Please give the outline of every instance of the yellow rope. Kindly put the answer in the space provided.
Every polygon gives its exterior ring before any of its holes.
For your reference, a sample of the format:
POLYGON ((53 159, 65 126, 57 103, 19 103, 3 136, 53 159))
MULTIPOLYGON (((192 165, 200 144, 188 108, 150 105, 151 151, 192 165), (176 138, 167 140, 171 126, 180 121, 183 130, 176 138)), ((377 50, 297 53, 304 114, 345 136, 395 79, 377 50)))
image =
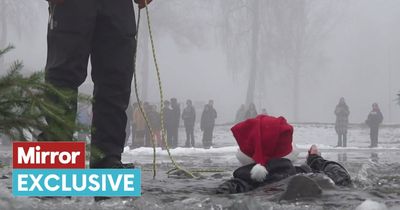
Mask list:
MULTIPOLYGON (((149 33, 149 37, 152 49, 152 55, 156 71, 156 74, 158 82, 160 99, 160 110, 161 132, 161 136, 164 141, 167 152, 169 157, 175 168, 171 169, 166 173, 168 174, 174 171, 181 171, 187 175, 192 178, 196 177, 192 172, 223 172, 223 170, 217 169, 198 169, 191 172, 183 168, 178 165, 172 156, 169 148, 164 125, 164 98, 161 79, 160 72, 156 56, 156 51, 155 47, 152 33, 150 17, 148 7, 147 0, 145 0, 145 7, 147 19, 147 24, 149 33)), ((154 134, 152 128, 144 110, 143 109, 142 104, 139 97, 137 84, 136 67, 136 56, 138 45, 138 40, 140 17, 140 9, 138 9, 138 22, 136 30, 136 49, 134 57, 134 79, 135 93, 139 109, 142 115, 145 120, 146 124, 151 136, 153 147, 153 179, 156 175, 156 152, 154 134)))
POLYGON ((155 178, 156 174, 156 156, 155 145, 155 141, 152 128, 150 124, 147 116, 142 106, 142 103, 139 97, 137 83, 136 67, 136 63, 138 44, 140 16, 140 10, 139 8, 138 17, 138 22, 136 30, 136 42, 134 58, 134 70, 133 75, 134 73, 134 78, 135 94, 139 109, 146 123, 146 125, 149 130, 152 141, 153 147, 153 178, 155 178))
POLYGON ((193 178, 195 177, 192 173, 184 169, 178 165, 172 156, 170 152, 167 140, 166 135, 164 124, 164 112, 163 114, 164 108, 164 101, 163 92, 160 74, 159 68, 156 56, 156 52, 153 39, 151 25, 150 17, 148 7, 147 0, 145 0, 145 8, 146 12, 148 29, 149 33, 150 43, 151 43, 153 59, 157 75, 159 89, 160 99, 160 109, 161 129, 161 134, 165 144, 168 155, 175 168, 182 171, 188 175, 193 178))

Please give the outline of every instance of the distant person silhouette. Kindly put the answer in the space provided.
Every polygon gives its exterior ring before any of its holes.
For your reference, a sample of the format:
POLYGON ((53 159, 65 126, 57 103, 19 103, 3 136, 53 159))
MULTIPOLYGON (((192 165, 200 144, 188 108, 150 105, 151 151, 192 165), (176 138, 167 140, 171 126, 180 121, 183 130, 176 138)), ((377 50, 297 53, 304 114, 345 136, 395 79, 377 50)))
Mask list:
POLYGON ((349 108, 345 101, 346 100, 342 97, 341 97, 338 104, 337 104, 334 112, 336 116, 335 129, 338 136, 338 140, 337 147, 346 147, 347 145, 347 138, 348 122, 348 118, 350 113, 349 108))
POLYGON ((379 127, 383 120, 383 116, 377 103, 373 103, 372 105, 372 109, 369 114, 367 118, 366 123, 370 128, 370 138, 371 142, 370 147, 377 147, 378 145, 378 139, 379 127))

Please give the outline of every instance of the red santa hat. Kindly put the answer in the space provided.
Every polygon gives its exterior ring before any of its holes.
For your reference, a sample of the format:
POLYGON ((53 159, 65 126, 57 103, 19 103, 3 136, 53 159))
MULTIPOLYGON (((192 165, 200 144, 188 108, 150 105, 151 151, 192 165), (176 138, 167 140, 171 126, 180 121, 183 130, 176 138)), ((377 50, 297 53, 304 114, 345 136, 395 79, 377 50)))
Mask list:
POLYGON ((292 144, 293 127, 287 123, 286 119, 282 117, 275 117, 264 115, 260 115, 258 116, 239 123, 232 127, 231 130, 239 146, 239 153, 241 153, 249 158, 244 158, 242 163, 249 163, 250 157, 256 164, 251 171, 251 177, 253 180, 261 182, 265 179, 268 172, 265 166, 270 159, 288 157, 292 154, 293 149, 292 144))

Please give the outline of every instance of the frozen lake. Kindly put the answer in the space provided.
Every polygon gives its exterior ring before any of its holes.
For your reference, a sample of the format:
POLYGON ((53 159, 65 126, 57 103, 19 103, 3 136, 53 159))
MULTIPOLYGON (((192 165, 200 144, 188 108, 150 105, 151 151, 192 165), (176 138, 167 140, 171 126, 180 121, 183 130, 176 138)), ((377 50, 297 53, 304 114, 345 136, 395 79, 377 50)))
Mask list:
MULTIPOLYGON (((201 173, 199 178, 191 179, 167 177, 166 173, 172 166, 167 154, 158 147, 157 151, 157 176, 155 181, 152 177, 151 165, 153 156, 151 148, 139 148, 132 150, 126 149, 123 155, 123 162, 135 162, 142 170, 142 197, 122 199, 117 198, 95 203, 92 198, 59 198, 46 200, 26 197, 14 198, 11 194, 11 179, 2 176, 11 177, 11 170, 8 166, 11 159, 10 149, 3 146, 0 150, 0 159, 6 164, 6 168, 1 169, 0 178, 0 209, 356 209, 369 209, 364 206, 374 207, 374 203, 384 209, 400 209, 400 128, 396 126, 389 126, 381 128, 380 133, 379 148, 369 149, 369 130, 365 127, 353 125, 348 134, 348 148, 335 148, 337 137, 332 125, 326 124, 295 124, 294 141, 300 151, 298 159, 294 164, 300 164, 305 161, 306 153, 311 144, 317 144, 321 149, 322 154, 325 158, 340 162, 347 168, 353 179, 355 186, 351 188, 325 190, 321 198, 310 200, 303 200, 295 202, 277 202, 277 196, 282 192, 274 190, 269 190, 268 186, 249 193, 232 195, 213 195, 213 190, 225 180, 230 179, 232 172, 240 165, 234 156, 237 149, 236 143, 230 132, 230 126, 217 126, 214 135, 214 148, 208 150, 201 148, 201 132, 196 130, 196 148, 178 148, 171 150, 174 159, 181 165, 188 169, 217 169, 223 172, 201 173)), ((180 145, 184 145, 185 136, 181 128, 180 139, 180 145)))

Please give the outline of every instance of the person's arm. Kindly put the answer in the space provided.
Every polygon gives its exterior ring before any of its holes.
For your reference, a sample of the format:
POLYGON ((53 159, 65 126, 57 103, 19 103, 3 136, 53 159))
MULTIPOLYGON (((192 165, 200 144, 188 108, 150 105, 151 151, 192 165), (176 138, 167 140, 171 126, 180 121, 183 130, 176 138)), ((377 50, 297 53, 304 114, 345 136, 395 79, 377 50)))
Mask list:
POLYGON ((250 184, 253 184, 257 183, 251 178, 251 172, 252 168, 256 165, 256 163, 252 163, 252 164, 245 165, 241 167, 240 167, 233 172, 233 176, 234 178, 238 178, 245 181, 246 182, 250 184))
POLYGON ((181 116, 182 120, 186 120, 184 119, 187 118, 187 112, 186 107, 183 111, 181 116))
POLYGON ((231 178, 233 179, 229 180, 226 181, 222 184, 218 186, 216 190, 216 194, 229 194, 242 193, 250 191, 256 188, 245 181, 238 178, 231 178))
POLYGON ((251 164, 240 167, 233 172, 233 178, 227 181, 226 181, 217 188, 216 191, 217 194, 230 194, 247 192, 252 190, 256 188, 257 187, 257 183, 251 179, 251 175, 250 172, 255 163, 251 164))
POLYGON ((340 164, 336 162, 332 161, 325 160, 324 158, 317 154, 310 154, 307 158, 307 163, 314 172, 321 172, 328 176, 337 185, 343 186, 347 186, 351 184, 352 183, 351 178, 349 174, 345 168, 340 164))
POLYGON ((383 115, 379 110, 378 114, 379 120, 379 124, 382 123, 384 118, 383 119, 383 115))
POLYGON ((194 108, 192 108, 193 116, 193 123, 195 123, 196 119, 196 112, 194 108))
POLYGON ((367 117, 367 118, 365 122, 368 126, 371 126, 371 115, 370 113, 367 117))
POLYGON ((336 107, 334 111, 334 114, 337 116, 339 113, 339 107, 336 107))
POLYGON ((204 129, 205 124, 204 126, 205 123, 204 120, 205 111, 203 110, 200 121, 200 128, 202 132, 204 129))
POLYGON ((350 114, 349 108, 347 107, 345 114, 346 112, 346 116, 349 116, 350 114))

